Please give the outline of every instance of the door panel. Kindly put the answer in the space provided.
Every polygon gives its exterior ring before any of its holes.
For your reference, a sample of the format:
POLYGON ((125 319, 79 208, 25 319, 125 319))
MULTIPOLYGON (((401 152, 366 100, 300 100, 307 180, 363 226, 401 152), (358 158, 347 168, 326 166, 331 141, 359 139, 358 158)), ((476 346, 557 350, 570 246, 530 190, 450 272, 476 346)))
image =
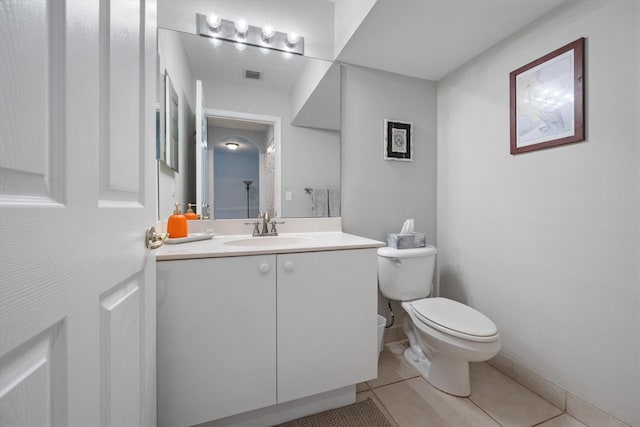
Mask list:
POLYGON ((102 359, 101 368, 101 406, 102 410, 101 417, 102 425, 111 425, 115 426, 126 425, 128 421, 140 419, 141 398, 142 394, 140 372, 142 330, 141 325, 144 309, 141 296, 142 292, 138 277, 134 277, 111 290, 100 298, 101 311, 100 316, 100 355, 102 359))
POLYGON ((60 31, 64 10, 61 1, 43 1, 21 2, 16 0, 3 3, 0 12, 0 19, 3 23, 0 33, 2 54, 0 104, 1 153, 0 160, 0 191, 8 203, 14 195, 17 203, 23 205, 38 202, 61 201, 61 190, 63 183, 59 181, 63 165, 57 155, 63 143, 61 122, 62 114, 57 107, 62 98, 62 82, 64 78, 64 65, 57 54, 62 48, 60 31), (5 148, 11 146, 11 151, 5 148))
POLYGON ((12 351, 0 359, 0 425, 7 426, 11 425, 20 426, 41 426, 64 425, 66 410, 66 390, 65 377, 62 373, 66 372, 66 364, 64 359, 65 337, 64 323, 60 322, 12 351))
POLYGON ((101 171, 101 200, 130 201, 139 201, 141 148, 145 143, 141 130, 140 112, 144 110, 144 99, 140 97, 140 73, 145 64, 140 61, 141 51, 145 47, 141 42, 141 34, 140 19, 141 5, 139 1, 113 1, 101 16, 100 55, 101 121, 100 137, 101 145, 100 167, 101 171))

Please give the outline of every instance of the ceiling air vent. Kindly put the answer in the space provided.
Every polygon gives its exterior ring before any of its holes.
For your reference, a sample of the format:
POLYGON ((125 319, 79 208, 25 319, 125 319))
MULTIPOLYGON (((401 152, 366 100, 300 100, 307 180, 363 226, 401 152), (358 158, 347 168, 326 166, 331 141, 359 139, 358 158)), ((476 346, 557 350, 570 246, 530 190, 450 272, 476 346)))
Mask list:
POLYGON ((262 79, 261 78, 261 72, 259 71, 244 69, 244 78, 258 80, 262 79))

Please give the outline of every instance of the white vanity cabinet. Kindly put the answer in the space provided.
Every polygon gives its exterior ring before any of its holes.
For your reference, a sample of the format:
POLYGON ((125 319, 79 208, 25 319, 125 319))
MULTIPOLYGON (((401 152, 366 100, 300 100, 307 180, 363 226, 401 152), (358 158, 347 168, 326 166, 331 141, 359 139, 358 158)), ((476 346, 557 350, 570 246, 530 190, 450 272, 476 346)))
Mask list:
POLYGON ((157 334, 158 426, 184 427, 275 404, 276 394, 276 255, 166 261, 157 263, 157 334))
MULTIPOLYGON (((334 250, 162 261, 157 262, 158 426, 185 427, 238 414, 243 417, 264 413, 271 415, 298 407, 305 411, 315 411, 307 399, 316 399, 316 395, 339 392, 348 399, 355 399, 355 384, 377 376, 377 287, 376 248, 334 250)), ((273 425, 278 418, 269 418, 263 425, 273 425)), ((214 425, 232 423, 232 419, 225 419, 214 425)))
POLYGON ((377 316, 377 267, 376 249, 348 250, 278 255, 277 312, 277 356, 278 399, 279 403, 335 389, 377 377, 377 331, 375 325, 377 316))

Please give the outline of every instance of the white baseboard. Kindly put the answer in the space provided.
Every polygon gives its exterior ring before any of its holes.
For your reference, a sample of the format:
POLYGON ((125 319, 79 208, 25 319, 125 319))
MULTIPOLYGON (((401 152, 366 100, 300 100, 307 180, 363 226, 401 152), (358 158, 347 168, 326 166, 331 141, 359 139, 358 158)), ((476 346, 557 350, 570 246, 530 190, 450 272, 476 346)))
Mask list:
POLYGON ((486 362, 518 383, 530 390, 584 424, 590 427, 629 427, 629 426, 603 410, 575 396, 563 388, 539 375, 503 353, 500 353, 492 359, 486 362))

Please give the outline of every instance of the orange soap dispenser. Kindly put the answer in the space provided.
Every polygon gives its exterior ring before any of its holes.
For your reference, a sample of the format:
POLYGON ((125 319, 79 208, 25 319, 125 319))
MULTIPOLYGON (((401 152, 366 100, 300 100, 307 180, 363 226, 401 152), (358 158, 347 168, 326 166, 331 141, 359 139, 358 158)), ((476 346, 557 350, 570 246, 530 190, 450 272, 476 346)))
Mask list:
POLYGON ((185 213, 184 215, 187 220, 196 220, 198 219, 198 215, 193 211, 192 207, 196 206, 195 204, 189 203, 188 205, 188 209, 185 213))
POLYGON ((180 206, 180 203, 175 203, 176 207, 172 215, 168 218, 167 225, 167 232, 169 238, 178 238, 187 237, 188 233, 187 220, 184 215, 181 214, 179 206, 180 206))

